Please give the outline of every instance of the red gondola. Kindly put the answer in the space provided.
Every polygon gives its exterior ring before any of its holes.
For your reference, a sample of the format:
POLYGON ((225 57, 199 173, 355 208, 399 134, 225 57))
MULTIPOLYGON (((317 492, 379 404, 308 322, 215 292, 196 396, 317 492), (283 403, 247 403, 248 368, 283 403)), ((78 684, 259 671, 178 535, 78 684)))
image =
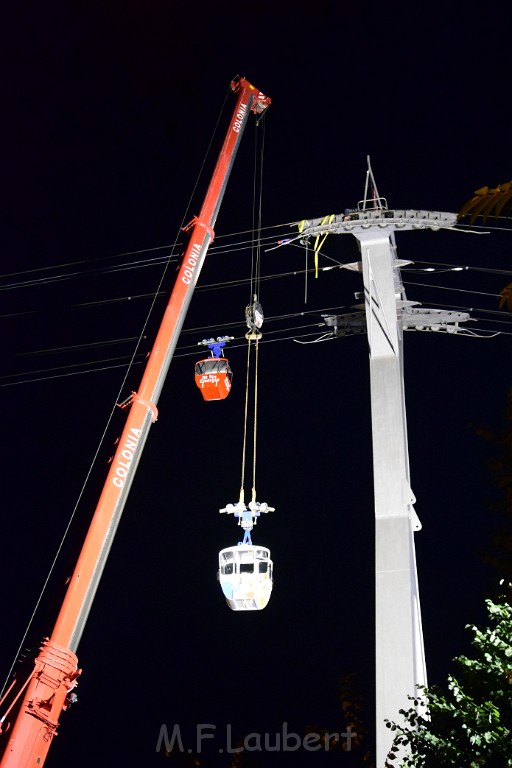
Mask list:
POLYGON ((227 359, 211 357, 200 361, 195 364, 195 381, 201 392, 205 401, 225 399, 230 392, 233 375, 227 359))
POLYGON ((211 357, 197 362, 195 366, 195 378, 196 384, 201 391, 203 397, 205 401, 225 399, 230 392, 233 375, 227 359, 222 356, 222 352, 226 343, 234 338, 227 336, 217 337, 217 338, 206 339, 198 343, 207 347, 211 350, 211 357))

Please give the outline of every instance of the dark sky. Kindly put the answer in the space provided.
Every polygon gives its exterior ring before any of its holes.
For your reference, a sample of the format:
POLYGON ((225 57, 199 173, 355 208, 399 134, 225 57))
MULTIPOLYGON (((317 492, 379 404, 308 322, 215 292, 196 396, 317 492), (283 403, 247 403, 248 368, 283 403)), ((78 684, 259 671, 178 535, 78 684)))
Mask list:
MULTIPOLYGON (((219 1, 206 11, 182 2, 133 3, 3 5, 2 322, 3 504, 1 675, 7 675, 83 485, 123 379, 124 368, 149 309, 148 295, 157 289, 163 265, 149 260, 169 253, 183 223, 198 211, 233 104, 228 83, 240 73, 273 99, 266 119, 262 220, 267 234, 291 232, 287 223, 340 211, 361 199, 369 154, 379 190, 391 206, 456 212, 478 187, 508 181, 506 114, 508 99, 507 38, 510 16, 443 7, 414 10, 407 3, 365 4, 268 4, 246 7, 219 1), (195 185, 220 113, 219 128, 196 190, 195 185), (145 268, 120 268, 143 259, 145 268)), ((319 324, 325 307, 351 308, 362 285, 358 276, 337 268, 308 279, 306 304, 304 274, 263 282, 260 296, 267 321, 261 350, 257 496, 277 509, 256 527, 253 539, 271 548, 275 566, 274 592, 266 611, 245 615, 229 612, 216 581, 217 551, 237 542, 238 528, 217 509, 239 498, 245 366, 244 315, 248 285, 206 291, 204 285, 250 278, 250 251, 239 248, 208 256, 159 405, 160 418, 151 433, 78 653, 83 670, 77 706, 66 715, 47 762, 50 767, 166 763, 154 750, 161 725, 213 723, 222 735, 230 722, 235 734, 280 730, 284 721, 299 734, 312 722, 339 729, 338 683, 343 673, 356 673, 371 714, 373 655, 373 511, 368 358, 364 335, 309 346, 282 339, 306 332, 288 327, 319 324), (204 403, 192 380, 195 357, 185 348, 216 332, 237 336, 229 355, 235 376, 233 393, 222 403, 204 403)), ((405 368, 412 486, 423 527, 416 540, 429 680, 442 682, 455 655, 467 649, 466 623, 483 619, 483 599, 494 586, 494 574, 481 561, 497 523, 488 510, 495 493, 484 464, 492 452, 469 425, 499 426, 510 382, 510 327, 477 310, 474 330, 504 332, 492 339, 413 333, 405 337, 405 368)), ((463 272, 403 272, 408 298, 429 306, 497 310, 496 296, 511 277, 485 269, 510 270, 509 233, 488 228, 489 234, 413 232, 397 235, 399 257, 424 268, 427 262, 475 267, 463 272)), ((33 647, 50 631, 107 470, 107 461, 125 420, 117 409, 24 645, 33 647)), ((247 128, 216 227, 215 246, 252 227, 255 125, 247 128)), ((304 270, 303 249, 262 250, 262 276, 304 270)), ((355 240, 332 236, 326 241, 321 266, 357 260, 355 240)), ((149 322, 142 348, 148 352, 166 301, 162 295, 149 322)), ((214 748, 204 761, 209 768, 230 765, 214 748)), ((137 388, 143 368, 136 364, 122 394, 137 388)), ((323 756, 295 755, 296 765, 320 765, 323 756)), ((289 764, 290 756, 276 754, 264 764, 289 764)), ((161 289, 168 295, 176 273, 171 268, 161 289)))

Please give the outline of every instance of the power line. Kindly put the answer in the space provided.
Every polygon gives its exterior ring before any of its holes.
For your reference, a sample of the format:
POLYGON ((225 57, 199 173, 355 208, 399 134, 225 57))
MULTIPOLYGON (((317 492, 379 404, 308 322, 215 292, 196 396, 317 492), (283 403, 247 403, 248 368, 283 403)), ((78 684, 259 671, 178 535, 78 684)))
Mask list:
MULTIPOLYGON (((3 277, 44 272, 71 266, 72 272, 43 277, 0 287, 4 290, 36 285, 46 286, 50 282, 144 268, 164 264, 166 269, 178 257, 169 254, 100 268, 77 270, 77 264, 90 264, 86 261, 65 264, 58 267, 47 267, 10 274, 3 277)), ((446 262, 436 262, 417 260, 407 267, 402 267, 401 271, 410 273, 417 272, 436 274, 449 271, 458 272, 472 271, 511 276, 512 270, 464 265, 446 262)), ((220 255, 251 248, 262 241, 275 242, 277 236, 270 234, 264 238, 254 237, 254 229, 222 236, 223 242, 209 250, 220 255), (240 239, 242 235, 252 235, 246 239, 240 239), (233 243, 229 239, 235 237, 240 238, 233 243)), ((81 372, 90 372, 98 369, 90 366, 102 366, 101 371, 122 365, 116 363, 112 366, 104 364, 127 358, 108 358, 100 361, 43 369, 33 372, 11 374, 2 380, 48 373, 50 379, 62 375, 76 375, 81 372), (81 367, 81 371, 69 372, 72 367, 81 367)), ((117 345, 132 341, 137 337, 123 337, 76 345, 65 345, 26 352, 23 356, 65 353, 117 345)), ((158 298, 167 295, 168 291, 161 291, 93 300, 68 305, 67 309, 83 309, 152 298, 153 302, 158 298)), ((491 297, 498 300, 498 294, 430 283, 403 281, 405 285, 491 297)), ((197 285, 196 292, 218 291, 250 284, 250 277, 197 285)), ((261 276, 261 281, 275 281, 297 276, 303 276, 314 270, 303 268, 261 276)), ((299 313, 290 313, 266 319, 266 323, 309 314, 319 314, 325 311, 320 309, 299 313)), ((170 245, 165 245, 119 254, 108 259, 115 259, 133 254, 150 253, 164 249, 169 250, 170 245)), ((348 266, 344 263, 322 252, 321 256, 333 264, 323 267, 324 271, 348 266)), ((39 310, 24 310, 3 315, 3 319, 34 314, 39 310)), ((184 329, 182 333, 202 332, 219 326, 216 324, 206 328, 184 329)), ((267 231, 288 228, 291 224, 282 224, 263 228, 267 231)), ((499 310, 472 309, 481 313, 493 313, 503 315, 499 310)), ((241 323, 237 321, 232 323, 222 323, 222 327, 235 327, 241 323)), ((288 243, 294 247, 306 250, 304 246, 297 243, 288 243)), ((290 329, 284 328, 271 333, 287 333, 290 329)), ((500 324, 506 324, 508 320, 500 319, 500 324)), ((178 348, 176 356, 181 356, 179 350, 184 348, 178 348)), ((280 241, 281 248, 288 244, 280 241)), ((7 386, 17 382, 0 385, 7 386)), ((488 323, 493 321, 483 319, 488 323)))
POLYGON ((444 290, 464 293, 468 294, 486 296, 498 299, 500 294, 494 294, 486 292, 469 290, 468 289, 458 288, 450 286, 441 286, 433 284, 428 284, 411 281, 403 281, 403 285, 409 285, 421 287, 426 287, 432 289, 444 290))
MULTIPOLYGON (((146 355, 142 352, 134 358, 127 355, 107 358, 99 360, 52 367, 24 373, 10 374, 0 377, 0 388, 22 384, 33 383, 41 381, 109 370, 124 367, 127 360, 133 359, 133 365, 142 363, 146 355)), ((272 334, 288 333, 292 330, 298 330, 307 328, 323 326, 323 322, 307 325, 290 327, 267 332, 265 338, 259 343, 270 343, 274 341, 287 340, 293 338, 301 338, 310 334, 304 334, 288 336, 283 339, 276 338, 272 339, 266 339, 272 334)), ((184 347, 178 347, 174 355, 175 358, 194 356, 198 356, 197 345, 189 345, 184 347)), ((230 344, 230 349, 246 347, 245 335, 239 336, 240 344, 230 344)))
MULTIPOLYGON (((0 275, 0 280, 18 276, 36 274, 53 270, 63 270, 69 267, 73 269, 68 272, 0 285, 0 290, 12 290, 17 288, 28 287, 77 278, 102 274, 106 274, 161 265, 170 260, 179 260, 175 251, 183 246, 177 242, 173 245, 169 244, 162 246, 150 247, 130 252, 125 252, 108 257, 99 257, 92 260, 83 260, 55 265, 35 268, 0 275), (101 267, 95 266, 97 262, 109 261, 130 255, 137 255, 154 251, 165 250, 170 251, 167 255, 118 264, 101 267), (78 267, 87 265, 90 269, 78 269, 78 267)), ((251 239, 217 244, 210 247, 209 254, 223 255, 234 251, 252 249, 256 243, 274 240, 272 235, 261 237, 249 230, 245 232, 236 233, 237 236, 248 233, 252 235, 251 239)), ((262 227, 262 231, 269 229, 286 227, 290 225, 283 224, 272 227, 262 227)), ((233 237, 235 234, 230 234, 216 237, 216 241, 233 237)))

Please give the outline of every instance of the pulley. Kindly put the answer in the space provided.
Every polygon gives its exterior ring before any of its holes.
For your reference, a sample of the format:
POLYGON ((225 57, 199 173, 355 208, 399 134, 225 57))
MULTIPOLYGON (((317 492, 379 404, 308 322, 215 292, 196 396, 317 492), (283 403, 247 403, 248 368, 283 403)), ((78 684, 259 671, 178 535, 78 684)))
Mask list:
POLYGON ((245 307, 245 314, 246 324, 249 330, 245 337, 248 339, 257 339, 261 337, 261 329, 264 319, 263 310, 261 305, 254 296, 254 301, 245 307))

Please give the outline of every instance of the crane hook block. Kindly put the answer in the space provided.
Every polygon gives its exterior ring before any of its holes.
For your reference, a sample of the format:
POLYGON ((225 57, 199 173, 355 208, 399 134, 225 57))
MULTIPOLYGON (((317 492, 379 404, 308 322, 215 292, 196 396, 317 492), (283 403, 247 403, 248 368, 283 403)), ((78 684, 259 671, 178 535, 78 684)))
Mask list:
POLYGON ((263 310, 261 304, 255 300, 252 304, 248 305, 245 310, 245 314, 246 324, 249 330, 248 334, 245 335, 249 339, 256 339, 261 337, 261 332, 260 330, 263 324, 264 318, 263 310))

